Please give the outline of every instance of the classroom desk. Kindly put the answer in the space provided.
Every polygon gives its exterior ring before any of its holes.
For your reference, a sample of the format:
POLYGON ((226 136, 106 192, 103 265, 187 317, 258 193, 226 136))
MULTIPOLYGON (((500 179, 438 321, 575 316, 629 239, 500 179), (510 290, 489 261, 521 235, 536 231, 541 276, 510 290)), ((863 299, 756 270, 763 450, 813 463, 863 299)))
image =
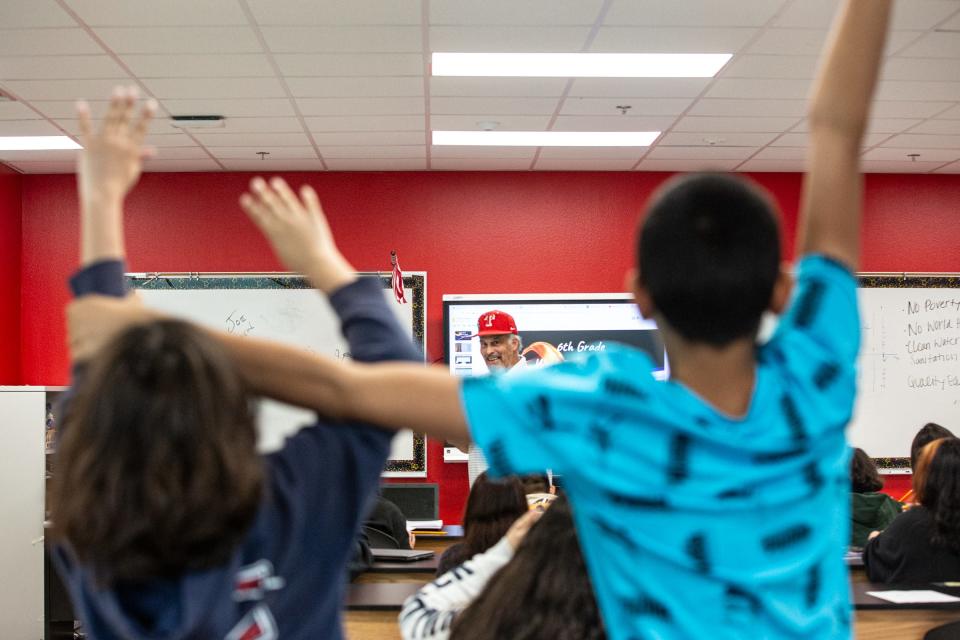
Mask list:
POLYGON ((436 573, 439 561, 439 554, 435 554, 432 558, 411 562, 373 562, 368 570, 353 580, 354 583, 417 583, 422 584, 433 579, 436 573))

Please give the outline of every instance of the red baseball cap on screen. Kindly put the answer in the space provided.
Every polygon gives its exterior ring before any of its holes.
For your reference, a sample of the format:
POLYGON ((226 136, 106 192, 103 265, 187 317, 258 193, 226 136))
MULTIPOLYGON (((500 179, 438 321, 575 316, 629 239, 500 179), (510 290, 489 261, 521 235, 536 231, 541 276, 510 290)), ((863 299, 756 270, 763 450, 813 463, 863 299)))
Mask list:
POLYGON ((518 335, 518 332, 515 320, 510 314, 500 310, 491 310, 481 315, 478 321, 478 332, 474 335, 478 336, 511 334, 518 335))

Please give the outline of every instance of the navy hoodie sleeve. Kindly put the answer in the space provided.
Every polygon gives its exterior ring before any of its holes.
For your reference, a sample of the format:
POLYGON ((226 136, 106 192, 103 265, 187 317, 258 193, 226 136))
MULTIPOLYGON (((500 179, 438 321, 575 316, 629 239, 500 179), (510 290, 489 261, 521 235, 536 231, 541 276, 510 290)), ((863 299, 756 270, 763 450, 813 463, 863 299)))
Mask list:
MULTIPOLYGON (((390 443, 395 432, 364 424, 320 420, 315 426, 302 429, 288 440, 280 451, 267 456, 273 519, 267 526, 282 537, 281 529, 287 528, 293 539, 289 551, 294 552, 299 543, 312 549, 316 552, 305 556, 323 566, 318 574, 340 574, 389 453, 390 443)), ((422 357, 389 308, 381 285, 376 278, 362 278, 330 295, 330 301, 340 318, 353 358, 360 361, 397 360, 421 361, 422 357)), ((304 558, 293 553, 287 557, 303 564, 304 558)))

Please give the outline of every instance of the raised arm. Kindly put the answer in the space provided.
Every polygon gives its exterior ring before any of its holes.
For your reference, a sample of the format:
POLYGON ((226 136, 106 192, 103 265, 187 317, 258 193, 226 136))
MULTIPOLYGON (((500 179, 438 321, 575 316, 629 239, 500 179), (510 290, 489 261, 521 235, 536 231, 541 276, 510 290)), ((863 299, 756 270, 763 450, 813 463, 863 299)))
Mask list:
POLYGON ((870 106, 879 71, 891 9, 891 0, 846 0, 832 27, 816 79, 808 114, 811 142, 802 198, 798 244, 798 254, 820 253, 841 261, 853 270, 859 267, 862 205, 862 178, 860 174, 860 150, 867 123, 870 106))

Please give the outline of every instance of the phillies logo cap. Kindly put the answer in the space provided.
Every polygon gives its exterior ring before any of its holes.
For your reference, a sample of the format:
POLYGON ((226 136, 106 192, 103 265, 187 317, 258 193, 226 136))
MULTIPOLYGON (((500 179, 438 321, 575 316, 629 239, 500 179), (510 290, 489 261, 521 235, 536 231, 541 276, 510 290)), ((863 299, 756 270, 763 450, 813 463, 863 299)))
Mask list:
POLYGON ((478 321, 478 331, 476 336, 511 334, 518 335, 518 332, 515 320, 510 314, 500 310, 492 310, 481 315, 478 321))

